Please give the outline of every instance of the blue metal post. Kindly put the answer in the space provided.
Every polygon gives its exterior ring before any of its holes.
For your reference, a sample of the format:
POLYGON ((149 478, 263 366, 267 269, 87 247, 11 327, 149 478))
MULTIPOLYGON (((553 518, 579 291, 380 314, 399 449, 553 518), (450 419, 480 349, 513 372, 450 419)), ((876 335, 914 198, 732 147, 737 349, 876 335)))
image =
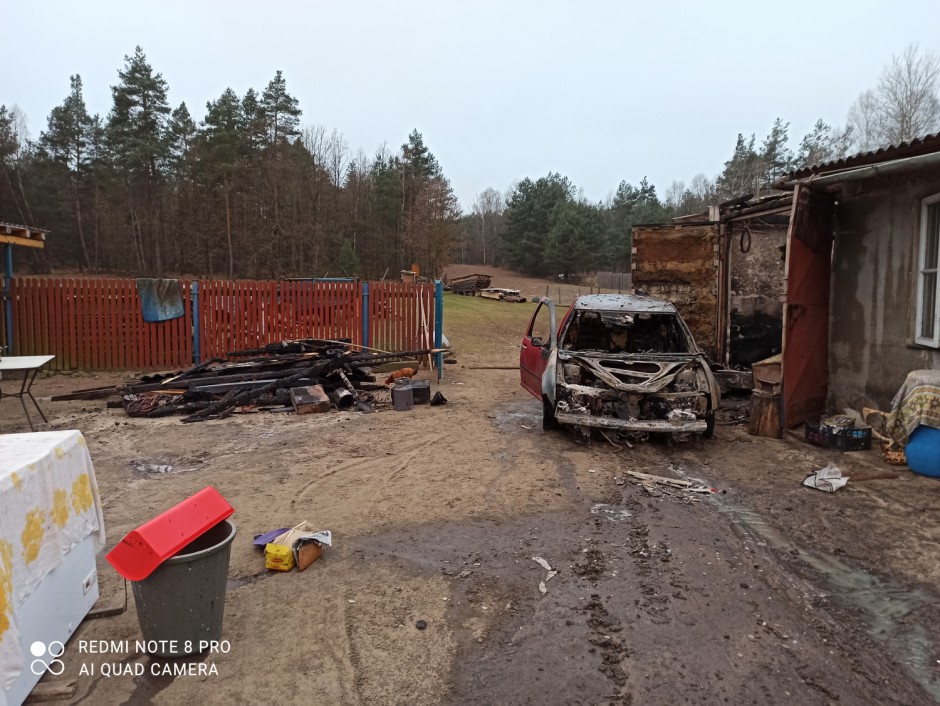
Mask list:
POLYGON ((370 310, 369 303, 369 283, 365 281, 361 283, 362 287, 362 345, 368 347, 370 342, 369 339, 370 310))
MULTIPOLYGON (((443 345, 443 284, 441 280, 435 280, 435 314, 434 347, 440 349, 443 345)), ((435 353, 435 361, 438 372, 438 384, 441 380, 443 375, 443 353, 435 353)))
POLYGON ((193 350, 194 364, 198 366, 201 362, 201 351, 200 347, 201 333, 199 311, 199 300, 198 281, 193 281, 191 287, 191 298, 193 329, 193 350))
POLYGON ((5 249, 5 284, 3 292, 3 297, 5 301, 6 346, 8 355, 13 355, 14 351, 13 316, 12 288, 13 270, 13 244, 7 243, 5 249))

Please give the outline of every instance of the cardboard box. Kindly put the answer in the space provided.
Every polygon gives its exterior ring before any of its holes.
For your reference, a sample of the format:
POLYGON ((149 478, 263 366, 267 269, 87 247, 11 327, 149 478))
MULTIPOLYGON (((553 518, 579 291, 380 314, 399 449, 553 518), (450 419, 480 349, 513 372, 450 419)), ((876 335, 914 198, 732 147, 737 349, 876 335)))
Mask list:
POLYGON ((293 568, 295 564, 292 547, 278 544, 270 543, 265 546, 265 568, 278 571, 289 571, 293 568))

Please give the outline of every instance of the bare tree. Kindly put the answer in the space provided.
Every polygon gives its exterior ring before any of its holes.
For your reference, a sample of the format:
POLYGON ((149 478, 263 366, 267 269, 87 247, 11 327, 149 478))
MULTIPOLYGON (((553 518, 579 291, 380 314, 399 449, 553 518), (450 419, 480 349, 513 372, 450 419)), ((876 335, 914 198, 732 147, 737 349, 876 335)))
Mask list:
POLYGON ((874 89, 870 89, 862 93, 849 110, 848 122, 861 149, 868 150, 881 146, 908 141, 940 129, 940 98, 937 93, 940 88, 940 56, 933 52, 920 53, 918 45, 914 43, 907 46, 901 54, 893 56, 891 62, 885 66, 874 89))
POLYGON ((342 187, 346 171, 350 158, 348 141, 342 133, 334 128, 327 139, 326 148, 327 166, 333 185, 338 188, 342 187))
POLYGON ((680 180, 674 180, 666 190, 664 196, 665 205, 673 211, 678 211, 682 204, 683 200, 683 195, 686 190, 686 185, 684 181, 680 180))
POLYGON ((489 260, 493 259, 493 248, 495 244, 502 218, 504 207, 503 197, 497 190, 490 187, 478 194, 472 206, 472 212, 478 224, 480 234, 481 254, 481 264, 487 264, 488 260, 487 251, 488 245, 490 251, 489 260))

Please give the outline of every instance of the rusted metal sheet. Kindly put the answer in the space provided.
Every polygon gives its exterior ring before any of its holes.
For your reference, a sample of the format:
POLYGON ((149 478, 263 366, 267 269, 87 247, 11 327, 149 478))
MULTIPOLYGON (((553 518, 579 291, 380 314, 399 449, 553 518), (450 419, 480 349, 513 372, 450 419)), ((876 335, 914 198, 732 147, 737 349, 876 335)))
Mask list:
POLYGON ((717 240, 718 229, 716 224, 694 225, 638 226, 633 228, 633 286, 655 298, 667 300, 674 304, 689 327, 698 346, 714 357, 718 338, 718 286, 717 271, 718 263, 717 240))
POLYGON ((783 426, 792 428, 820 414, 825 410, 828 393, 828 349, 833 203, 828 195, 799 184, 796 189, 787 240, 787 291, 784 315, 783 356, 783 426))

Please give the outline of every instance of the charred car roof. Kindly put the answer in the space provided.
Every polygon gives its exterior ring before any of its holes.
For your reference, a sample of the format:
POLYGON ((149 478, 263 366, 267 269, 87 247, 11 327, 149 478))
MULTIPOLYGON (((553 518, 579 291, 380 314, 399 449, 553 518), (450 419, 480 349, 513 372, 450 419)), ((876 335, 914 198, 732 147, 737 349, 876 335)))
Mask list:
POLYGON ((616 294, 596 294, 581 296, 574 302, 573 309, 580 310, 614 311, 619 310, 631 312, 665 313, 672 314, 678 313, 676 309, 670 302, 645 296, 616 294))

